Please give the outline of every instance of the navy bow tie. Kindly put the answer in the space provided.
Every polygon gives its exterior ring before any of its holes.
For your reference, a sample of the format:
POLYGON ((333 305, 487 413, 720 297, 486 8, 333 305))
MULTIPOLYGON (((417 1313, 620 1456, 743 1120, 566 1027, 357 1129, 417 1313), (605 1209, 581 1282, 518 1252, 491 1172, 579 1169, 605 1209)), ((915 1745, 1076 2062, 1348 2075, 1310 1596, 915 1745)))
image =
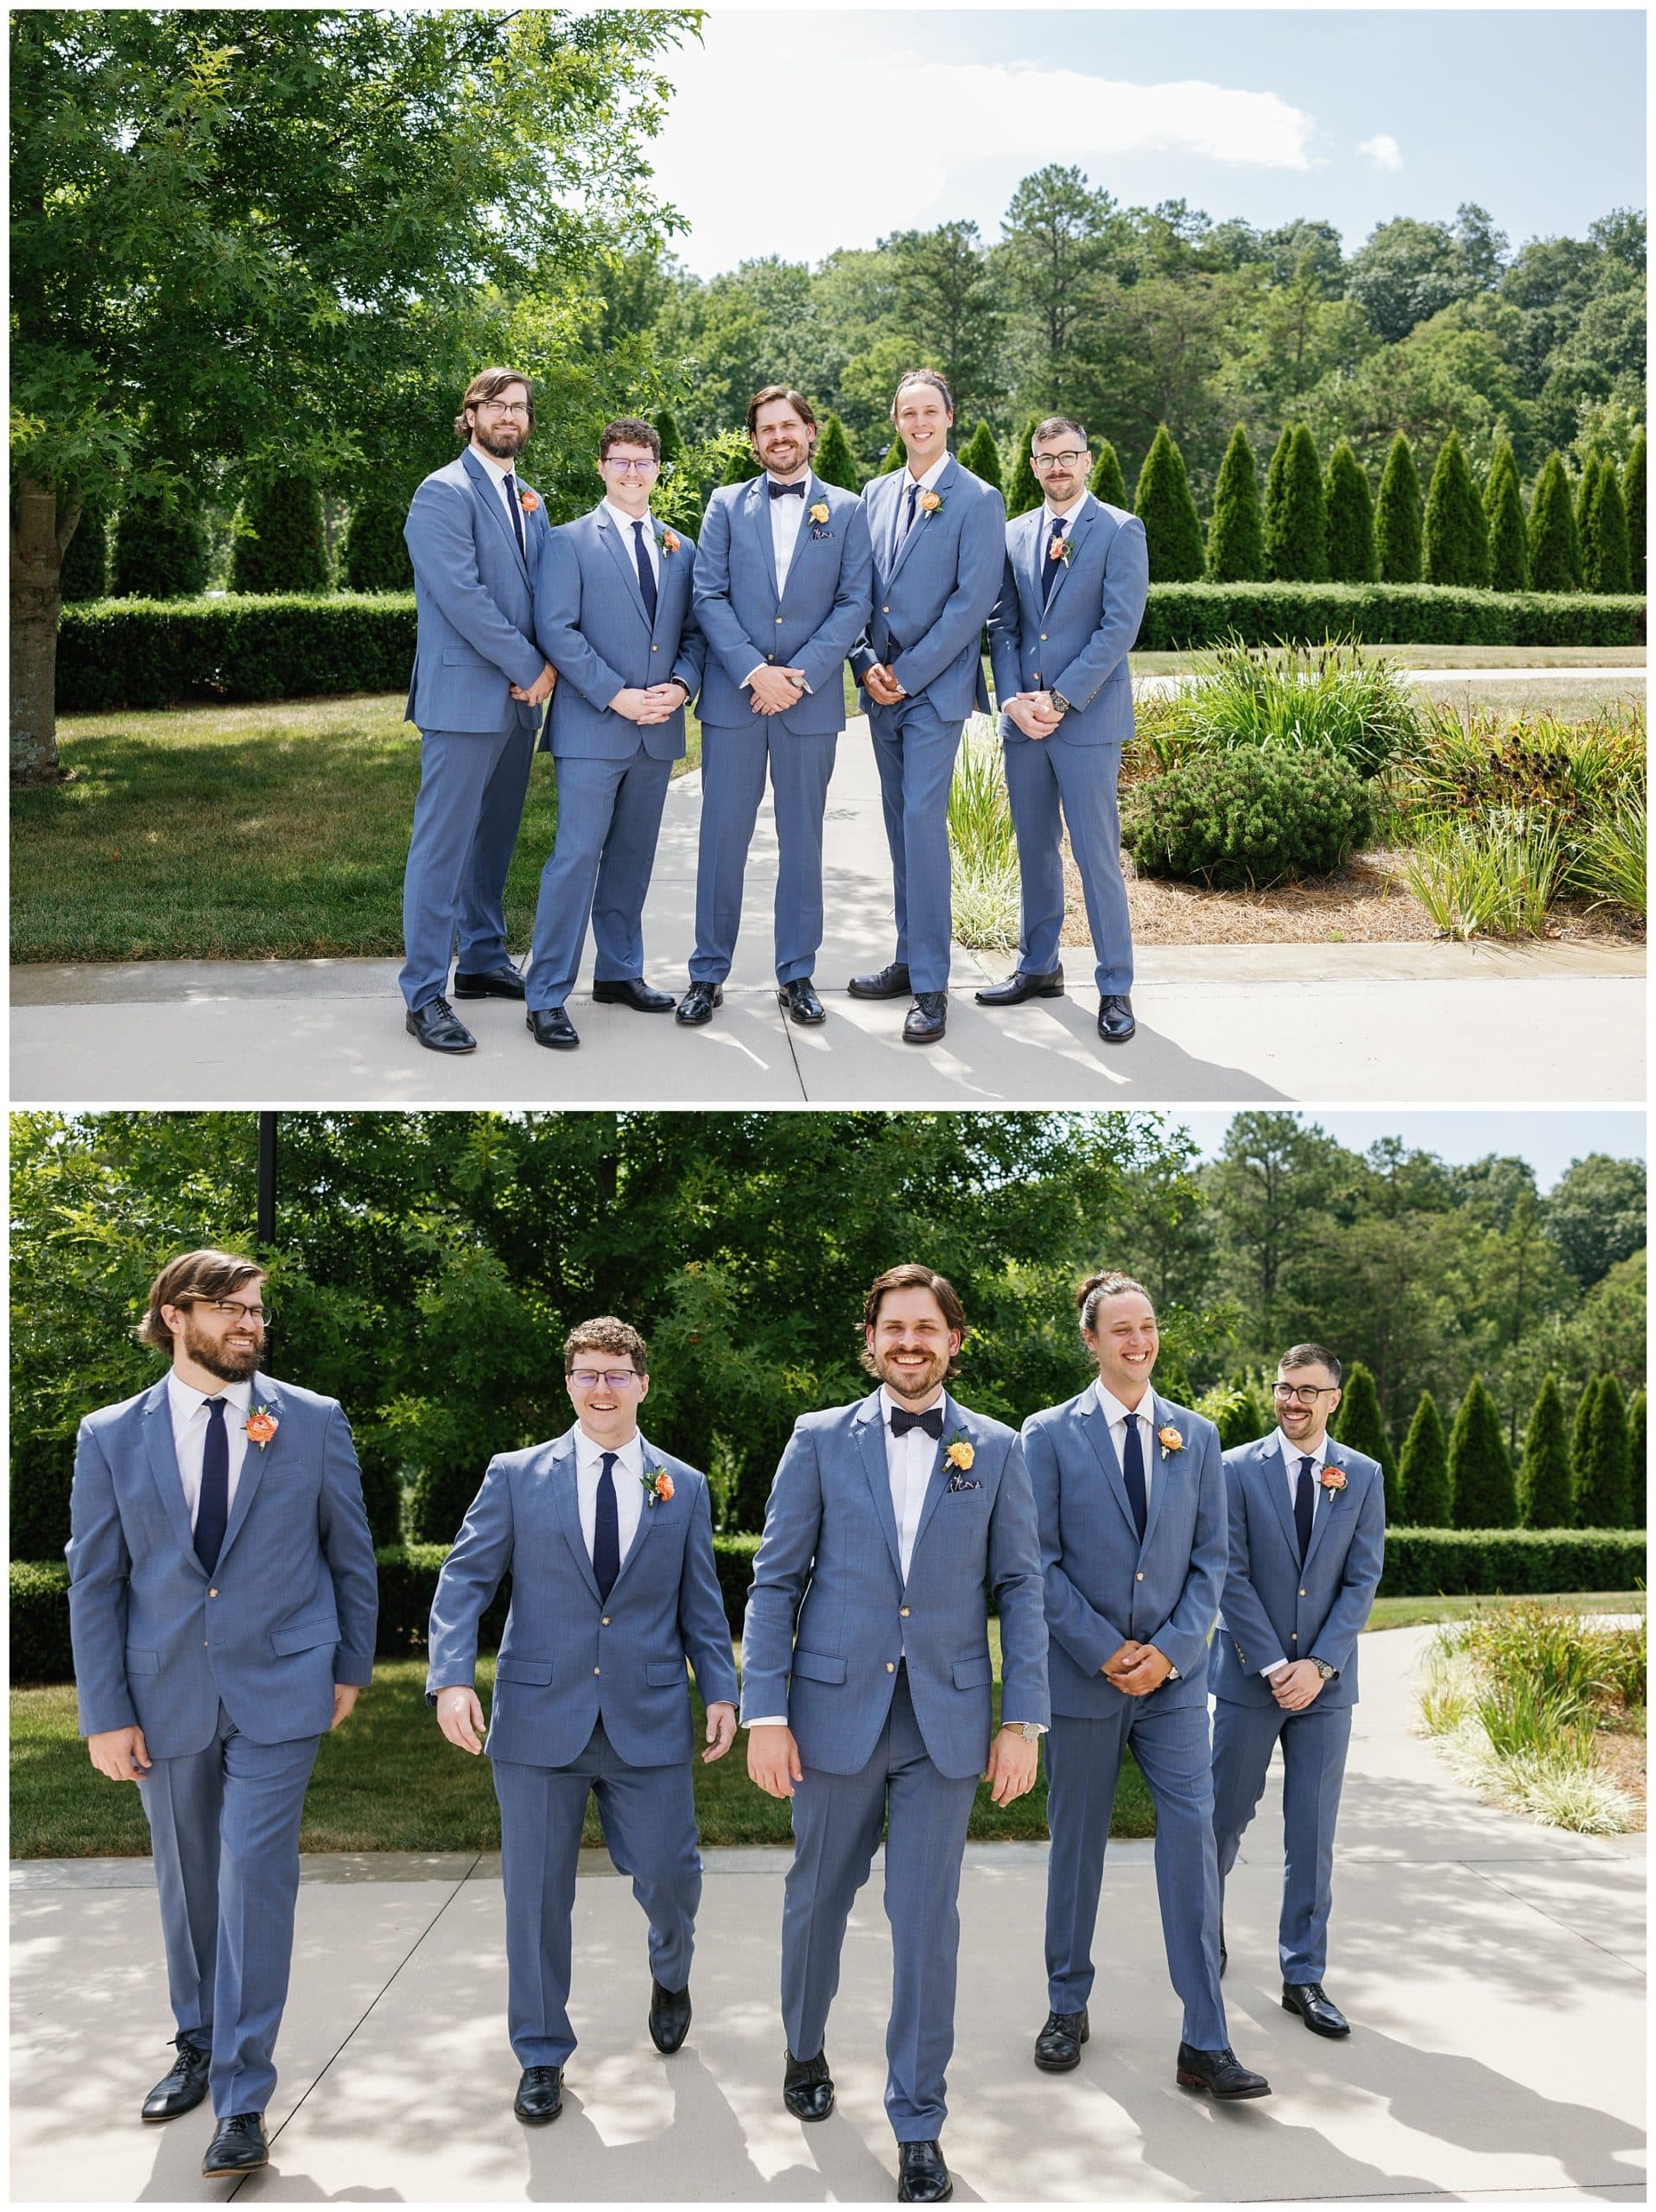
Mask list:
POLYGON ((797 495, 803 499, 806 487, 804 480, 789 483, 781 483, 771 479, 768 486, 770 499, 775 500, 783 497, 797 495))
POLYGON ((901 1408, 892 1407, 890 1415, 890 1424, 893 1436, 901 1437, 915 1427, 922 1428, 935 1440, 941 1440, 943 1421, 942 1409, 940 1405, 921 1413, 910 1413, 901 1408))

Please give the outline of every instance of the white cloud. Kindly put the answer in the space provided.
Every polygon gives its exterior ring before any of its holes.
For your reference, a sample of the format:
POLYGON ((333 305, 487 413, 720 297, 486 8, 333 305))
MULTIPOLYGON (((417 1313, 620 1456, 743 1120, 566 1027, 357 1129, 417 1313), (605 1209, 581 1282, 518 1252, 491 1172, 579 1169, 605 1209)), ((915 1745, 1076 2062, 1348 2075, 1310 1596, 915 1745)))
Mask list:
POLYGON ((1398 171, 1404 166, 1402 154, 1397 140, 1388 134, 1381 133, 1361 143, 1356 149, 1368 158, 1372 166, 1378 170, 1398 171))

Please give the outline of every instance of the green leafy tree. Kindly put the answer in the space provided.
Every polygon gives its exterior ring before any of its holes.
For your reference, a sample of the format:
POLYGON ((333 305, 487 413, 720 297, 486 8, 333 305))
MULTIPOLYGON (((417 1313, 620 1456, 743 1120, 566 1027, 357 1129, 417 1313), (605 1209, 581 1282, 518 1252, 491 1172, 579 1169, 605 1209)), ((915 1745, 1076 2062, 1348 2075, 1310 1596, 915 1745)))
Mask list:
POLYGON ((320 486, 313 477, 285 471, 256 485, 249 493, 232 554, 230 587, 238 592, 263 594, 289 592, 313 594, 327 592, 330 582, 320 486))
POLYGON ((1340 1441, 1380 1463, 1388 1491, 1393 1483, 1397 1460, 1382 1414, 1374 1376, 1362 1362, 1355 1362, 1346 1370, 1342 1399, 1329 1432, 1340 1441))
POLYGON ((1329 576, 1335 582, 1373 582, 1376 569, 1373 501, 1366 473, 1348 442, 1342 438, 1335 446, 1329 458, 1326 485, 1326 531, 1329 576))
POLYGON ((752 480, 763 473, 762 466, 752 451, 751 445, 745 443, 733 448, 720 480, 721 484, 727 486, 739 485, 752 480))
POLYGON ((109 589, 110 534, 107 518, 102 507, 83 504, 79 523, 63 556, 60 589, 64 603, 97 601, 105 596, 109 589))
POLYGON ((1013 517, 1044 505, 1045 492, 1031 465, 1030 457, 1035 432, 1042 417, 1031 416, 1016 449, 1006 495, 1008 517, 1013 517))
POLYGON ((829 412, 814 456, 815 472, 823 482, 853 492, 859 491, 861 479, 845 429, 838 413, 829 412))
POLYGON ((1491 588, 1503 591, 1522 591, 1529 580, 1527 533, 1515 460, 1510 442, 1503 437, 1497 445, 1484 486, 1482 499, 1486 524, 1491 588))
POLYGON ((1114 202, 1107 193, 1092 188, 1078 168, 1050 164, 1021 181, 1008 204, 994 259, 1028 351, 1019 385, 1031 397, 1047 396, 1050 405, 1069 409, 1076 404, 1070 389, 1105 278, 1111 245, 1120 229, 1114 202))
POLYGON ((999 450, 993 432, 987 420, 980 419, 971 436, 961 448, 958 457, 962 466, 999 491, 1003 489, 999 450))
POLYGON ((1258 1392, 1250 1382, 1217 1385, 1197 1399, 1195 1409, 1214 1421, 1217 1429, 1221 1451, 1229 1451, 1270 1433, 1273 1421, 1266 1412, 1258 1392))
POLYGON ((1538 1394, 1526 1428, 1523 1454, 1519 1471, 1518 1491, 1521 1524, 1534 1529, 1560 1529, 1570 1526, 1573 1512, 1569 1439, 1563 1399, 1556 1374, 1548 1372, 1538 1394))
POLYGON ((1144 524, 1148 544, 1151 578, 1158 582, 1196 581, 1204 574, 1205 555, 1201 528, 1182 456, 1164 423, 1158 426, 1139 476, 1135 495, 1135 512, 1144 524))
POLYGON ((112 559, 112 594, 116 596, 167 600, 195 596, 206 589, 208 572, 207 534, 197 514, 182 503, 169 505, 162 494, 136 490, 125 500, 117 517, 112 559))
POLYGON ((1302 422, 1293 427, 1274 507, 1268 500, 1266 521, 1266 556, 1270 576, 1282 581, 1325 582, 1329 575, 1327 514, 1321 465, 1310 427, 1302 422))
POLYGON ((1581 582, 1581 550, 1563 456, 1555 450, 1547 455, 1538 477, 1532 499, 1528 525, 1528 564, 1530 588, 1539 592, 1568 593, 1579 589, 1581 582))
POLYGON ((1128 512, 1131 506, 1125 480, 1115 448, 1107 437, 1093 441, 1095 459, 1089 485, 1093 495, 1101 501, 1128 512))
POLYGON ((1266 576, 1263 520, 1255 459, 1244 425, 1238 422, 1234 429, 1215 481, 1207 550, 1207 575, 1215 582, 1253 581, 1266 576))
POLYGON ((1424 533, 1424 570, 1426 581, 1437 585, 1483 586, 1488 579, 1488 553, 1484 515, 1457 433, 1452 430, 1439 452, 1427 494, 1424 533))
POLYGON ((893 317, 921 355, 941 369, 954 397, 958 420, 968 411, 981 412, 1000 390, 1004 308, 975 221, 960 219, 945 221, 929 232, 903 231, 881 242, 890 266, 893 317))
POLYGON ((1576 1520, 1581 1527, 1621 1529, 1637 1525, 1634 1513, 1633 1470, 1625 1396, 1615 1374, 1607 1373, 1597 1379, 1587 1428, 1584 1453, 1576 1466, 1576 1520))
POLYGON ((1376 508, 1376 550, 1380 580, 1392 583, 1417 583, 1422 579, 1423 547, 1421 490, 1412 444, 1400 429, 1393 440, 1383 470, 1376 508))
POLYGON ((1627 518, 1620 478, 1608 460, 1600 464, 1583 547, 1583 582, 1587 589, 1600 594, 1627 593, 1632 584, 1627 518))
POLYGON ((363 494, 352 511, 341 550, 341 577, 346 588, 358 592, 400 592, 413 589, 413 571, 403 533, 409 500, 394 491, 376 488, 363 494))
POLYGON ((1517 1507, 1513 1471, 1496 1406, 1480 1375, 1474 1374, 1451 1428, 1449 1448, 1449 1471, 1454 1527, 1464 1529, 1509 1529, 1516 1524, 1517 1507))
POLYGON ((1420 1395, 1400 1456, 1398 1490, 1388 1516, 1397 1525, 1438 1528, 1450 1526, 1450 1498, 1447 1440, 1435 1399, 1429 1389, 1420 1395))
POLYGON ((1631 558, 1631 589, 1641 594, 1646 591, 1646 501, 1647 435, 1641 427, 1634 441, 1624 467, 1622 488, 1631 558))
POLYGON ((1544 1225, 1566 1268, 1583 1288, 1591 1289, 1615 1264, 1644 1249, 1646 1237, 1646 1177, 1644 1161, 1595 1152, 1573 1160, 1543 1202, 1544 1225))

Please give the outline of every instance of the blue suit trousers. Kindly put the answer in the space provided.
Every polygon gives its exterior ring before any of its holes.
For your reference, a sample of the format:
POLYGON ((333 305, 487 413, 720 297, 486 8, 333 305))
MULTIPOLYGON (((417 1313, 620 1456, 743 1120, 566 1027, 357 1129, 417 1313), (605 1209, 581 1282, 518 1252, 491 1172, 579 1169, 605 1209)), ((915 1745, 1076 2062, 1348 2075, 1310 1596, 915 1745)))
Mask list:
POLYGON ((1214 1739, 1215 1827, 1221 1885, 1236 1861, 1240 1843, 1263 1794, 1272 1750, 1279 1739, 1282 1746, 1285 1875, 1278 1940, 1282 1980, 1297 1986, 1324 1980, 1335 1833, 1351 1727, 1351 1707, 1309 1707, 1297 1713, 1220 1698, 1215 1702, 1214 1739))
POLYGON ((1133 983, 1133 958, 1128 902, 1121 872, 1118 782, 1121 751, 1118 746, 1068 743, 1058 734, 1045 740, 1006 742, 1002 749, 1018 853, 1020 880, 1020 971, 1048 974, 1060 965, 1060 938, 1064 913, 1061 810, 1081 878, 1094 956, 1096 987, 1101 995, 1129 993, 1133 983))
POLYGON ((607 982, 642 979, 644 962, 642 913, 651 874, 672 761, 652 758, 641 745, 626 760, 566 755, 556 757, 558 822, 554 849, 542 870, 527 979, 526 1007, 533 1012, 563 1006, 579 976, 590 920, 595 946, 594 979, 607 982))
POLYGON ((1165 1952, 1172 1983, 1183 2005, 1183 2039, 1201 2050, 1223 2049, 1229 2042, 1219 1979, 1220 1885, 1212 1831, 1213 1796, 1206 1701, 1157 1707, 1153 1693, 1145 1700, 1123 1700, 1120 1711, 1094 1719, 1054 1714, 1047 1740, 1050 1837, 1045 1940, 1050 2005, 1054 2012, 1076 2012, 1088 2004, 1094 1977, 1091 1950, 1099 1904, 1105 1850, 1123 1751, 1130 1742, 1156 1807, 1155 1870, 1165 1952))
POLYGON ((578 1758, 559 1769, 491 1759, 501 1818, 508 1972, 508 2026, 513 2050, 521 2066, 564 2065, 577 2045, 568 2010, 572 1970, 572 1917, 582 1824, 588 1794, 594 1796, 608 1853, 618 1870, 631 1878, 633 1892, 648 1919, 650 1973, 666 1988, 678 1992, 688 1984, 702 1876, 688 1763, 638 1768, 622 1761, 599 1724, 578 1758))
POLYGON ((822 827, 828 788, 835 760, 837 734, 797 735, 781 728, 777 718, 753 716, 752 728, 702 726, 702 808, 697 867, 695 944, 688 971, 692 980, 721 983, 729 974, 740 921, 746 864, 769 766, 779 841, 774 908, 774 957, 778 984, 811 976, 823 931, 822 827))
POLYGON ((404 963, 399 978, 408 1007, 413 1012, 445 993, 458 927, 460 969, 480 973, 508 961, 503 906, 504 886, 519 828, 535 745, 534 731, 521 725, 512 705, 510 721, 497 733, 423 731, 421 784, 414 814, 403 891, 404 963))
POLYGON ((943 992, 949 984, 952 931, 947 808, 954 767, 964 725, 963 720, 943 720, 923 695, 886 708, 870 701, 869 721, 880 782, 885 823, 893 868, 898 962, 907 964, 914 992, 943 992))
POLYGON ((179 2033, 211 2053, 210 2090, 216 2115, 265 2111, 276 2085, 272 2055, 288 1993, 299 1870, 299 1834, 305 1793, 320 1738, 314 1736, 263 1745, 241 1735, 221 1705, 215 1737, 197 1754, 155 1760, 138 1786, 149 1827, 159 1892, 172 2007, 179 2033))
POLYGON ((961 1867, 976 1779, 942 1777, 927 1754, 902 1670, 884 1730, 866 1765, 847 1777, 807 1768, 791 1803, 796 1852, 785 1883, 782 1951, 782 2010, 789 2050, 797 2058, 813 2057, 823 2046, 828 2014, 837 1989, 846 1921, 886 1827, 885 1902, 894 1951, 893 1999, 887 2035, 886 2111, 898 2142, 937 2139, 946 2119, 945 2071, 953 2047, 959 1926, 957 1899, 961 1867))

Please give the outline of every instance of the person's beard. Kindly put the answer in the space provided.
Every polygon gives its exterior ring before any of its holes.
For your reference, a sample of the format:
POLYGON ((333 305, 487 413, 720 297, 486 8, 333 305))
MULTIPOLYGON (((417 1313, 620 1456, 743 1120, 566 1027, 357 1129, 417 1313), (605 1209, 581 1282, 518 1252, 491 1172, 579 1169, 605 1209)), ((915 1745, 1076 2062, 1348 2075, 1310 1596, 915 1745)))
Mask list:
POLYGON ((521 450, 526 434, 511 428, 492 435, 478 426, 473 432, 478 443, 494 459, 504 461, 513 461, 521 450))
POLYGON ((257 1370, 263 1344, 262 1332, 250 1346, 234 1346, 198 1330, 187 1319, 184 1332, 184 1351, 198 1365, 221 1380, 233 1383, 248 1378, 257 1370))
MULTIPOLYGON (((891 1353, 877 1361, 880 1379, 894 1396, 914 1400, 928 1395, 945 1380, 949 1363, 946 1355, 930 1354, 924 1368, 900 1368, 891 1353)), ((904 1351, 924 1347, 898 1347, 904 1351)))

